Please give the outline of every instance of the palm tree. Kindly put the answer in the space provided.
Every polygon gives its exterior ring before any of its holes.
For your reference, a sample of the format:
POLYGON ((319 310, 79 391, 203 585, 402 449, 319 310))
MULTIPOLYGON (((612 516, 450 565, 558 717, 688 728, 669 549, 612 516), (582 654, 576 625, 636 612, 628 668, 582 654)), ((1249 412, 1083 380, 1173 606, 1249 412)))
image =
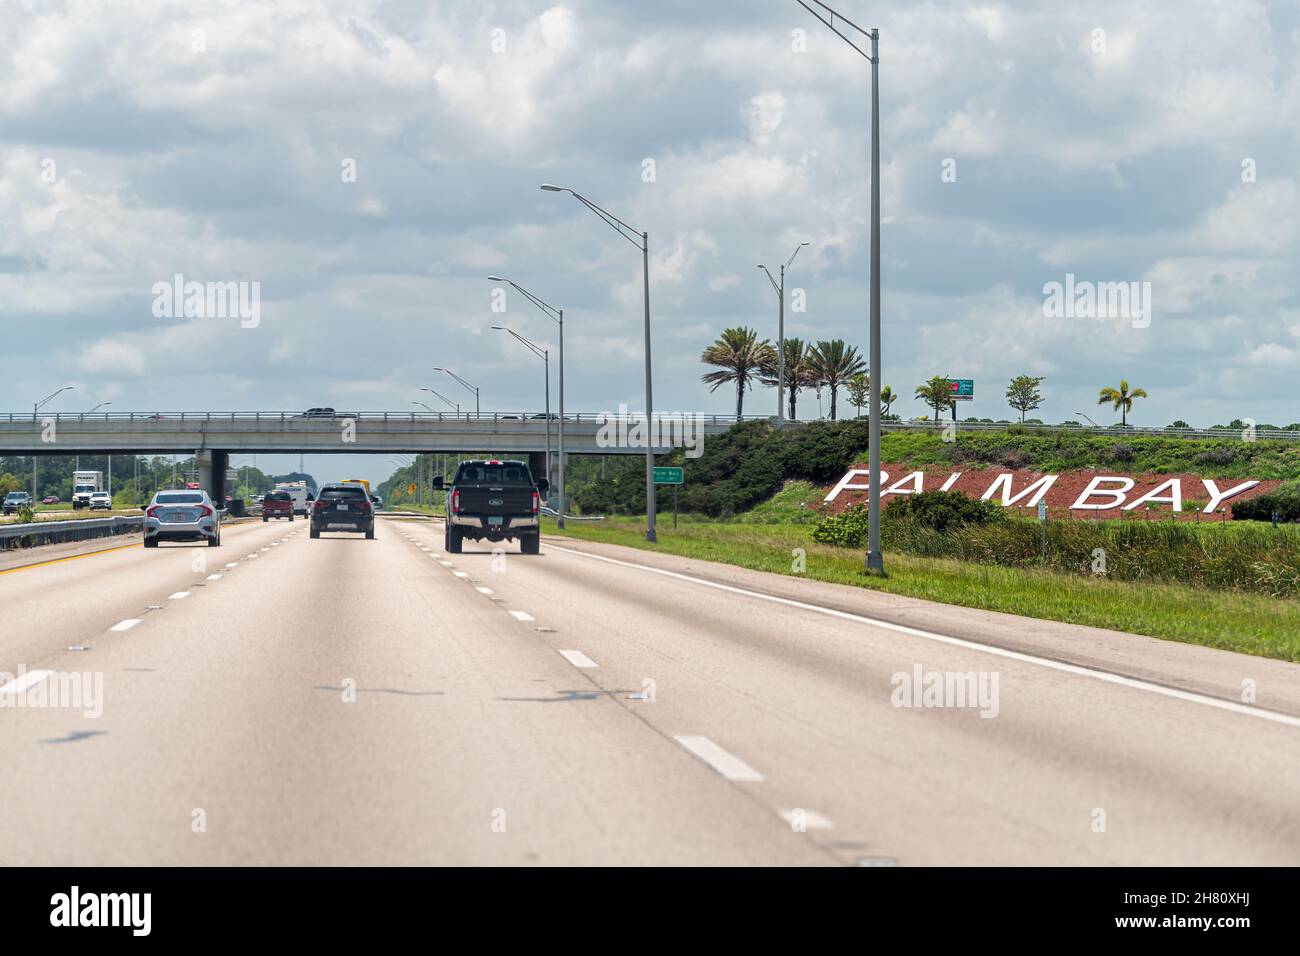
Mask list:
POLYGON ((710 393, 725 384, 736 384, 736 416, 739 421, 743 412, 743 401, 745 390, 751 387, 754 379, 759 378, 763 366, 775 352, 766 339, 759 343, 756 331, 747 327, 727 328, 717 340, 703 351, 700 361, 719 369, 702 375, 702 381, 710 385, 710 393))
POLYGON ((824 385, 830 389, 830 419, 835 422, 837 415, 837 389, 855 375, 865 371, 865 363, 858 354, 856 348, 847 346, 842 339, 819 341, 815 347, 810 350, 808 358, 809 369, 817 385, 824 385))
POLYGON ((927 405, 935 410, 935 422, 940 420, 941 409, 955 408, 955 401, 952 396, 952 387, 948 379, 942 376, 935 376, 927 382, 915 388, 915 399, 924 400, 927 405))
POLYGON ((889 414, 892 404, 897 400, 898 396, 889 385, 884 385, 880 392, 879 399, 882 406, 882 416, 889 414))
POLYGON ((1120 410, 1122 414, 1122 424, 1126 425, 1127 412, 1131 410, 1134 399, 1139 398, 1149 397, 1145 390, 1140 388, 1129 392, 1129 383, 1125 380, 1121 380, 1119 389, 1108 387, 1102 388, 1099 393, 1098 405, 1111 403, 1113 410, 1120 410))
MULTIPOLYGON (((815 378, 810 371, 809 360, 810 352, 801 338, 787 338, 784 343, 785 347, 784 365, 785 379, 784 384, 788 397, 788 406, 787 417, 792 421, 796 419, 797 394, 801 388, 810 387, 815 384, 815 378)), ((773 387, 778 384, 779 372, 777 352, 774 348, 768 360, 762 367, 761 379, 764 384, 773 387)))

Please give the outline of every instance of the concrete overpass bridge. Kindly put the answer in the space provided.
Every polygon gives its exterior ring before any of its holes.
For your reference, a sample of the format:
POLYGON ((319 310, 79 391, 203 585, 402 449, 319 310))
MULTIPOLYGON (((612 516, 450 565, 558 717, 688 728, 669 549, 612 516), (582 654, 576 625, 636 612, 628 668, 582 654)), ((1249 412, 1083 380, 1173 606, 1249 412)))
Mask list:
MULTIPOLYGON (((286 411, 178 412, 67 414, 0 413, 0 455, 162 454, 195 455, 203 486, 215 497, 224 497, 225 474, 230 454, 332 454, 465 452, 529 457, 536 473, 543 474, 549 424, 550 448, 558 453, 558 414, 550 420, 522 412, 471 413, 365 412, 315 416, 286 411)), ((644 414, 567 413, 564 419, 565 454, 644 454, 647 442, 660 454, 722 433, 736 423, 736 417, 690 413, 665 413, 646 427, 644 414)))

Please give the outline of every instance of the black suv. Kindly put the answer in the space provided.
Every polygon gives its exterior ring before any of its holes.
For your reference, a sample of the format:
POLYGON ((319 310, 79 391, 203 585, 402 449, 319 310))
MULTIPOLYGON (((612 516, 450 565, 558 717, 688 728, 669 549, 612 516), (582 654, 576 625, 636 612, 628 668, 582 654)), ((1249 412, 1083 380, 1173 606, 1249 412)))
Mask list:
POLYGON ((364 487, 354 484, 327 484, 320 489, 310 511, 310 538, 319 538, 322 531, 344 530, 364 533, 367 539, 374 539, 374 511, 364 487))
POLYGON ((444 485, 443 476, 435 476, 433 488, 447 490, 446 501, 445 550, 449 553, 461 553, 463 539, 498 541, 519 539, 522 554, 538 554, 540 550, 539 516, 541 499, 550 488, 547 479, 534 479, 526 462, 512 460, 471 460, 461 462, 450 486, 444 485))

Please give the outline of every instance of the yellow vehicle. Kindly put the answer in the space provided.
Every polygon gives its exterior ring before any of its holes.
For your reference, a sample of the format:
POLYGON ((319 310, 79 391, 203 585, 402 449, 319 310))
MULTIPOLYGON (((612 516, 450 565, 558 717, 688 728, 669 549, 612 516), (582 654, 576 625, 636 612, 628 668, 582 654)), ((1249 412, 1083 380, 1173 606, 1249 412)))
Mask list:
POLYGON ((341 483, 346 484, 358 484, 364 487, 368 498, 371 496, 369 480, 363 479, 343 479, 341 483))

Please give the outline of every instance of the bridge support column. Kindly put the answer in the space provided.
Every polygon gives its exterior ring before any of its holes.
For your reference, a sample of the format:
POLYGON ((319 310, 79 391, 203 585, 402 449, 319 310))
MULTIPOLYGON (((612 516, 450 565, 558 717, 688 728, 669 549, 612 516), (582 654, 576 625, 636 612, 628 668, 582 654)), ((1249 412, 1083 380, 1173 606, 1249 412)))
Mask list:
POLYGON ((226 490, 226 474, 229 463, 229 452, 208 450, 197 453, 195 459, 199 484, 219 507, 224 505, 226 490))
POLYGON ((528 452, 528 459, 529 468, 535 478, 540 477, 547 477, 550 481, 550 476, 546 474, 546 454, 543 452, 528 452))

